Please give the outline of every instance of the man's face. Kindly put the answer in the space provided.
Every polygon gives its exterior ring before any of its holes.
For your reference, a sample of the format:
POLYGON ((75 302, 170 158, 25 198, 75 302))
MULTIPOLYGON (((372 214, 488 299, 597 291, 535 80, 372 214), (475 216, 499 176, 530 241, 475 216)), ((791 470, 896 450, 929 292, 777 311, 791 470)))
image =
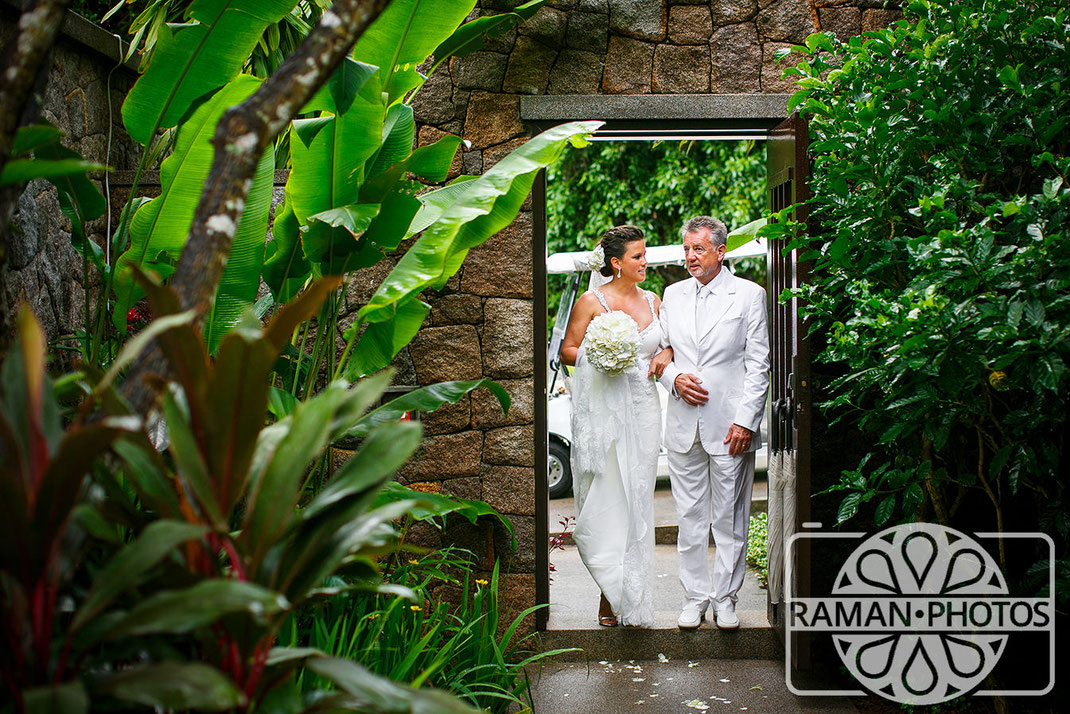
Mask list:
POLYGON ((718 274, 725 255, 725 245, 714 247, 710 237, 710 229, 702 228, 697 231, 686 234, 683 239, 683 244, 686 268, 690 274, 705 285, 718 274))

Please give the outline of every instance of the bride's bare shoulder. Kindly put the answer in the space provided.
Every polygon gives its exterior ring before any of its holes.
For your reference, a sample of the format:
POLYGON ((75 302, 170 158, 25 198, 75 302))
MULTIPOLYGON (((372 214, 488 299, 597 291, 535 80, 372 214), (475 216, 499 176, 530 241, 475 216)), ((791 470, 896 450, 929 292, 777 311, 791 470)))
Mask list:
POLYGON ((592 310, 599 305, 599 301, 592 291, 587 291, 578 298, 574 306, 573 310, 592 310))

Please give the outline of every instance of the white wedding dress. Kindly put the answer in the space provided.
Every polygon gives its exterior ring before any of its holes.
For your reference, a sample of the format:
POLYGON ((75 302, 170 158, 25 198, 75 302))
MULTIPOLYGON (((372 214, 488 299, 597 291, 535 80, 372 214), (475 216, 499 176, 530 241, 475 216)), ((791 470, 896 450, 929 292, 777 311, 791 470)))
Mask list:
MULTIPOLYGON (((616 376, 599 372, 586 359, 582 343, 572 381, 572 436, 571 460, 577 518, 573 536, 584 564, 608 600, 620 625, 651 626, 654 620, 653 593, 654 530, 653 497, 662 424, 659 399, 654 381, 646 376, 650 360, 657 351, 660 340, 660 327, 654 311, 654 295, 645 291, 653 321, 641 331, 637 365, 616 376)), ((610 310, 601 292, 594 288, 593 292, 606 312, 610 310)))

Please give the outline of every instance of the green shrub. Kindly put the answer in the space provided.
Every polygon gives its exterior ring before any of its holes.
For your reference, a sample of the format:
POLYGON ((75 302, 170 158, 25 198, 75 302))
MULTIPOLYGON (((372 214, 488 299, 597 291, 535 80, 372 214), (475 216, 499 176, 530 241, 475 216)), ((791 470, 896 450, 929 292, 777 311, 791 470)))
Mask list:
MULTIPOLYGON (((607 229, 627 222, 639 226, 645 233, 647 246, 678 244, 680 227, 690 216, 707 213, 723 219, 730 230, 760 217, 765 205, 765 147, 753 141, 668 141, 664 142, 594 142, 582 152, 569 152, 547 170, 547 252, 590 250, 607 229)), ((649 271, 643 287, 661 294, 665 285, 687 276, 682 268, 649 271)), ((548 277, 548 304, 550 329, 567 276, 552 275, 548 277)), ((764 278, 764 261, 749 261, 743 268, 748 277, 764 278)))
POLYGON ((1045 530, 1055 536, 1064 559, 1070 522, 1066 507, 1064 450, 1070 427, 1070 291, 1070 196, 1067 124, 1070 119, 1070 11, 1062 0, 936 0, 909 3, 903 21, 843 44, 825 34, 812 35, 800 48, 809 58, 788 72, 802 89, 790 99, 809 119, 813 162, 811 234, 793 243, 816 262, 813 283, 802 292, 816 331, 828 342, 819 358, 843 375, 832 384, 826 410, 860 427, 869 444, 867 457, 842 475, 840 523, 862 510, 879 525, 895 520, 930 519, 980 530, 1045 530))
POLYGON ((767 543, 768 537, 767 512, 750 515, 749 524, 749 534, 747 544, 746 563, 754 569, 761 587, 767 587, 768 581, 768 564, 767 543))

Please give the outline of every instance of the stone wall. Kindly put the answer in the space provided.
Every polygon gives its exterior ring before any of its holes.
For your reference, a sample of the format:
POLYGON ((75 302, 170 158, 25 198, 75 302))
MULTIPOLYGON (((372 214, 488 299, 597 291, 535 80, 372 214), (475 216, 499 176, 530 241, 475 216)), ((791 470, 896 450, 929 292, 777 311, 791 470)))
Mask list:
MULTIPOLYGON (((822 29, 843 38, 886 25, 899 17, 898 11, 885 9, 883 0, 726 0, 720 3, 698 0, 552 0, 520 28, 492 40, 480 51, 454 60, 434 74, 419 94, 414 107, 421 145, 448 132, 462 137, 469 143, 454 172, 481 174, 532 133, 520 119, 520 95, 758 94, 791 92, 773 59, 776 52, 822 29)), ((427 546, 454 541, 473 549, 489 569, 496 554, 511 568, 506 601, 519 608, 535 603, 535 552, 548 545, 535 539, 534 406, 534 370, 533 322, 545 317, 533 314, 532 215, 527 205, 513 224, 470 253, 459 274, 441 292, 427 296, 433 307, 429 320, 400 362, 411 367, 418 384, 447 379, 494 378, 509 390, 515 402, 505 417, 486 390, 424 419, 428 438, 419 456, 400 477, 423 488, 485 500, 514 519, 519 545, 515 552, 508 551, 500 534, 468 526, 423 534, 427 546)), ((483 0, 473 16, 497 13, 520 4, 511 0, 483 0)))
MULTIPOLYGON (((64 130, 63 144, 90 160, 119 169, 132 169, 140 157, 139 148, 128 136, 121 123, 120 110, 125 96, 136 78, 135 70, 120 63, 118 38, 70 12, 52 54, 52 66, 39 97, 39 116, 64 130)), ((0 345, 11 336, 14 314, 21 302, 27 302, 41 321, 50 341, 73 332, 84 324, 85 302, 82 260, 70 243, 70 224, 60 211, 55 189, 47 181, 30 181, 20 197, 6 236, 0 261, 0 345)), ((0 4, 0 44, 6 45, 13 36, 19 12, 7 2, 0 4)), ((106 217, 87 223, 87 232, 100 246, 104 244, 106 217)), ((96 180, 103 192, 103 181, 96 180)))

